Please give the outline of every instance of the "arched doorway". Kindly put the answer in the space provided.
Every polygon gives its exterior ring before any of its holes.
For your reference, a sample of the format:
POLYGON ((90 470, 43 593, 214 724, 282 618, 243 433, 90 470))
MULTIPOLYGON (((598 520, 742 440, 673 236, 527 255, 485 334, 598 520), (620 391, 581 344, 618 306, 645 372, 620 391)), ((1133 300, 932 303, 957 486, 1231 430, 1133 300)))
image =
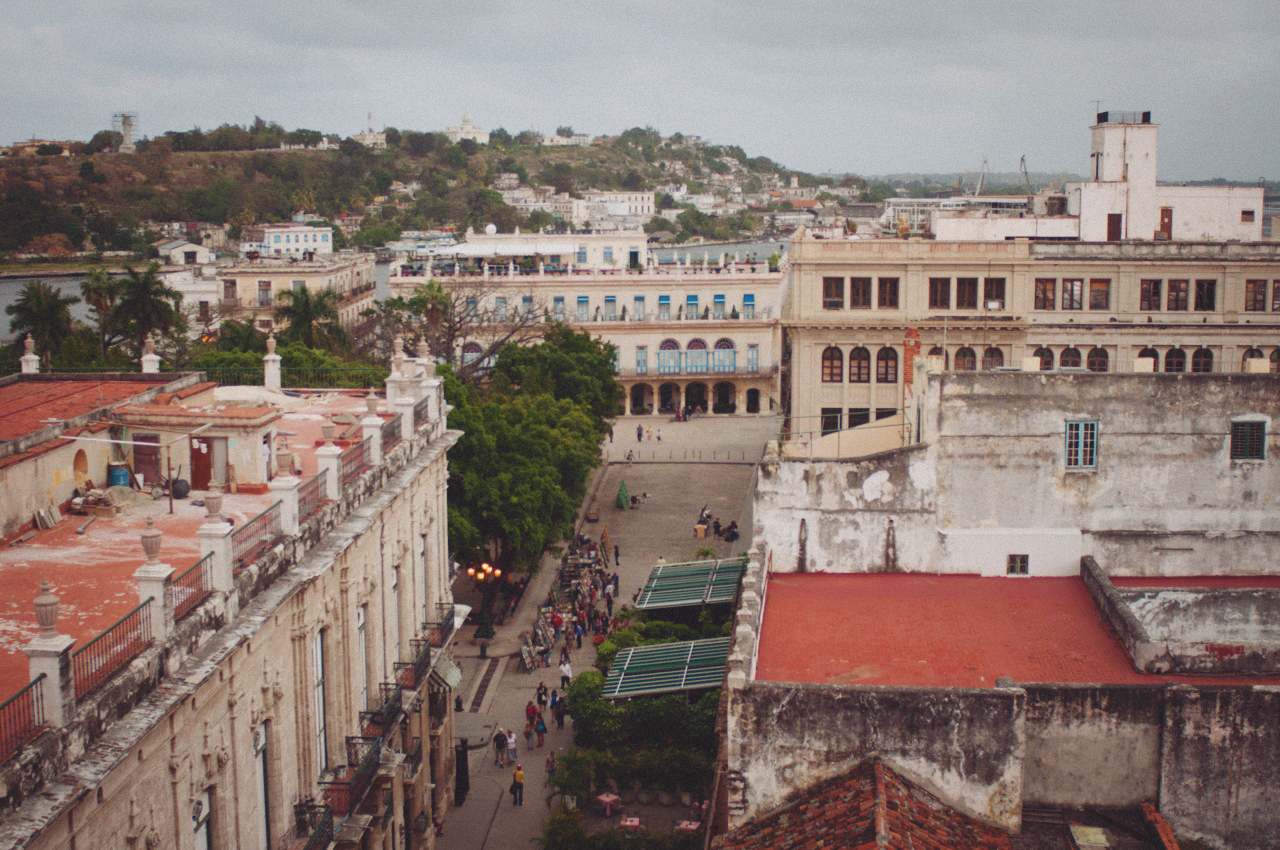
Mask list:
POLYGON ((73 476, 76 488, 80 495, 84 495, 91 486, 91 480, 89 474, 87 455, 83 449, 78 449, 74 457, 73 464, 73 476))
POLYGON ((748 389, 746 395, 746 413, 760 413, 760 391, 757 389, 748 389))
POLYGON ((736 413, 736 386, 730 382, 719 382, 713 386, 713 398, 712 413, 736 413))
POLYGON ((1052 351, 1046 347, 1040 347, 1035 350, 1033 356, 1040 360, 1040 371, 1052 371, 1054 367, 1054 355, 1052 351))
POLYGON ((700 409, 704 413, 708 412, 708 397, 706 384, 699 382, 694 382, 689 384, 685 387, 684 398, 684 406, 692 410, 700 409))
POLYGON ((630 412, 634 415, 639 415, 648 414, 653 412, 653 391, 651 386, 646 384, 636 384, 631 389, 631 408, 630 412))
POLYGON ((681 393, 679 385, 675 383, 665 383, 660 385, 659 390, 659 412, 665 414, 673 414, 681 407, 682 403, 681 393))

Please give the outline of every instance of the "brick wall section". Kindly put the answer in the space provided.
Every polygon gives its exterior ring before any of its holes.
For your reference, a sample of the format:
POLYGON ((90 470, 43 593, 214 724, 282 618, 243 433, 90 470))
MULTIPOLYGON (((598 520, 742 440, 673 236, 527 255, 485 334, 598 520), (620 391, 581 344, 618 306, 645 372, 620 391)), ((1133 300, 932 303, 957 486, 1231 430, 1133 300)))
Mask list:
POLYGON ((1010 843, 1007 834, 946 807, 936 798, 906 781, 874 757, 845 773, 803 791, 789 803, 717 839, 715 846, 723 850, 769 850, 786 847, 790 850, 829 847, 848 847, 857 850, 950 850, 961 847, 977 850, 1008 850, 1010 843))

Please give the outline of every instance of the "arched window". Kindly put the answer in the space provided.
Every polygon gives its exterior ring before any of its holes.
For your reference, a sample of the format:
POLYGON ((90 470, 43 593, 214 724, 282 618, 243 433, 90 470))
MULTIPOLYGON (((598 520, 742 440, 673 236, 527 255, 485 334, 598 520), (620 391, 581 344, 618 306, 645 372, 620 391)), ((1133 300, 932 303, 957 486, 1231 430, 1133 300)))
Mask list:
POLYGON ((1186 353, 1177 347, 1167 352, 1165 356, 1165 366, 1164 371, 1167 373, 1181 373, 1186 371, 1186 353))
POLYGON ((1270 370, 1272 374, 1280 374, 1280 347, 1272 351, 1270 358, 1271 365, 1270 370))
POLYGON ((1253 359, 1266 359, 1266 355, 1259 348, 1249 348, 1242 356, 1241 370, 1246 371, 1248 364, 1248 360, 1253 359))
POLYGON ((1103 348, 1094 348, 1089 353, 1087 357, 1087 369, 1092 372, 1107 372, 1109 365, 1109 355, 1103 348))
POLYGON ((821 359, 821 381, 825 383, 838 383, 843 381, 843 353, 838 347, 830 346, 823 351, 821 359))
POLYGON ((730 339, 726 338, 722 338, 717 340, 714 346, 716 350, 735 350, 735 343, 730 339))
POLYGON ((1159 354, 1154 348, 1146 347, 1139 351, 1137 356, 1139 359, 1146 358, 1152 359, 1154 363, 1154 369, 1158 372, 1160 359, 1159 354))
POLYGON ((1051 371, 1054 367, 1054 356, 1053 351, 1045 347, 1035 349, 1034 356, 1040 359, 1040 371, 1051 371))
POLYGON ((707 350, 707 346, 704 340, 696 338, 687 343, 686 350, 691 351, 702 351, 707 350))
POLYGON ((957 371, 976 371, 976 354, 970 347, 963 347, 957 351, 955 359, 955 367, 957 371))
POLYGON ((898 379, 898 359, 896 351, 892 348, 886 347, 879 350, 876 360, 876 383, 896 383, 898 379))
POLYGON ((675 339, 665 339, 660 344, 659 349, 665 351, 676 351, 680 350, 680 345, 675 339))
POLYGON ((1213 370, 1213 354, 1211 350, 1202 347, 1194 352, 1192 358, 1191 371, 1194 373, 1211 373, 1213 370))
POLYGON ((464 345, 462 349, 462 363, 466 365, 476 361, 482 353, 482 348, 478 343, 470 342, 464 345))
POLYGON ((1004 358, 1001 350, 994 347, 990 347, 984 350, 982 367, 984 371, 990 370, 1004 366, 1004 358))
POLYGON ((1082 363, 1081 355, 1078 349, 1072 348, 1066 348, 1060 356, 1060 366, 1063 368, 1079 368, 1082 363))
POLYGON ((944 369, 948 368, 950 363, 949 356, 940 346, 933 346, 928 353, 928 357, 942 357, 944 361, 944 369))
POLYGON ((865 347, 856 347, 849 354, 849 383, 870 383, 870 353, 865 347))

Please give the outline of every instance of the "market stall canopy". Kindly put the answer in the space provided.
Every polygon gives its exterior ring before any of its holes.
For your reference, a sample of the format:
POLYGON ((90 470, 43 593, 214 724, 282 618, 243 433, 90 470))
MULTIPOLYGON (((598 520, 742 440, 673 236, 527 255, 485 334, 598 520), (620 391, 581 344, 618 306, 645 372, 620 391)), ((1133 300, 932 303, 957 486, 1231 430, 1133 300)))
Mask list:
POLYGON ((746 568, 748 558, 744 555, 736 558, 669 564, 659 564, 652 569, 648 579, 637 597, 635 607, 641 610, 707 605, 732 602, 735 597, 739 581, 746 568))
POLYGON ((730 637, 634 647, 620 650, 610 667, 602 695, 608 700, 645 695, 686 691, 719 687, 723 681, 730 648, 730 637))

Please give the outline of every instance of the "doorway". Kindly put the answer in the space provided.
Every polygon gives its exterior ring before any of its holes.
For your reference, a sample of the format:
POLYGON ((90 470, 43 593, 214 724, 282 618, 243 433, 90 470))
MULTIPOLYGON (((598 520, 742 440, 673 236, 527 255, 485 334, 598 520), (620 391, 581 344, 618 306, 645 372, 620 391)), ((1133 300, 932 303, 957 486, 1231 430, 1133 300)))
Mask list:
POLYGON ((746 395, 746 413, 760 413, 760 391, 757 389, 748 389, 746 395))
POLYGON ((674 383, 664 383, 659 388, 659 413, 675 413, 681 403, 679 386, 674 383))
POLYGON ((692 409, 699 409, 704 413, 709 412, 707 401, 707 388, 706 384, 699 382, 692 382, 685 389, 685 407, 692 409))
POLYGON ((1172 239, 1173 219, 1173 212, 1171 207, 1162 207, 1160 210, 1160 218, 1159 229, 1157 239, 1168 241, 1172 239))
POLYGON ((1110 213, 1107 217, 1107 241, 1121 241, 1123 228, 1123 215, 1119 213, 1110 213))
POLYGON ((160 480, 161 474, 159 436, 152 435, 138 436, 132 436, 134 455, 134 465, 133 472, 136 479, 141 477, 141 482, 145 487, 149 487, 160 480))
POLYGON ((195 490, 207 490, 214 483, 226 489, 227 445, 225 438, 207 437, 190 437, 191 488, 195 490))

